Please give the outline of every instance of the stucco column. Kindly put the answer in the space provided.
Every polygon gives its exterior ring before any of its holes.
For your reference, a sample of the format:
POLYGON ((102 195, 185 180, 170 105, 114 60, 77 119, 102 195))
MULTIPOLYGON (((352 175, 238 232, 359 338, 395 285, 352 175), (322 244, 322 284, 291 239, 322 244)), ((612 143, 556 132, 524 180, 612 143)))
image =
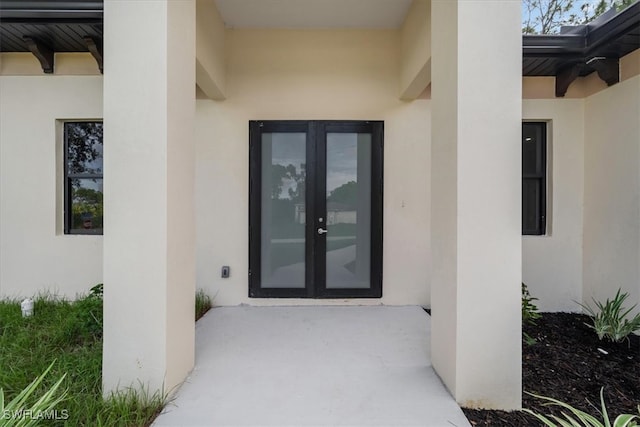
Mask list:
POLYGON ((433 366, 459 403, 471 407, 513 409, 521 407, 521 319, 520 296, 521 270, 521 34, 521 2, 517 0, 432 0, 432 250, 433 256, 432 297, 432 356, 433 366))
POLYGON ((103 378, 104 393, 130 386, 169 391, 183 380, 194 364, 195 229, 194 217, 195 14, 195 0, 124 1, 106 0, 104 6, 104 136, 104 195, 105 214, 104 237, 104 284, 105 288, 103 378))

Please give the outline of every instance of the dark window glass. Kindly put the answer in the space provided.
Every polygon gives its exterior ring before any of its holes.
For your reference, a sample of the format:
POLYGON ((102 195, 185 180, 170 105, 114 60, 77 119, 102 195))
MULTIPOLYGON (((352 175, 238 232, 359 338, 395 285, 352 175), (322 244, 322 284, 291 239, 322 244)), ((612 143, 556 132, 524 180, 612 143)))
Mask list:
POLYGON ((65 183, 64 200, 65 210, 64 214, 65 234, 102 234, 103 228, 103 127, 102 122, 65 122, 64 127, 65 183))
POLYGON ((546 122, 528 122, 522 124, 522 172, 523 176, 522 189, 522 235, 544 235, 546 230, 546 122))

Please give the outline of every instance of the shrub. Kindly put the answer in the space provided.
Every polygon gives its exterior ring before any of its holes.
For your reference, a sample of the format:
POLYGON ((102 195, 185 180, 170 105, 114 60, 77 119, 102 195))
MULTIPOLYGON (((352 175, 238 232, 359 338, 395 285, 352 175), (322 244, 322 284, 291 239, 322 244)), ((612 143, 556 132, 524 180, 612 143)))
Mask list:
POLYGON ((212 298, 201 289, 196 291, 195 302, 195 319, 196 321, 202 317, 212 306, 212 298))
MULTIPOLYGON (((562 412, 563 418, 553 415, 546 416, 534 412, 528 409, 523 409, 523 411, 535 417, 546 426, 553 427, 561 426, 564 427, 633 427, 638 426, 636 420, 640 420, 640 416, 633 414, 620 414, 611 424, 604 400, 603 393, 603 388, 600 392, 601 413, 599 415, 603 418, 603 422, 594 416, 575 408, 568 404, 552 398, 537 395, 529 393, 530 395, 547 401, 546 406, 550 405, 562 407, 570 412, 562 412)), ((640 415, 640 404, 638 408, 640 415)))
POLYGON ((627 317, 637 304, 634 304, 630 309, 625 309, 622 305, 628 297, 628 293, 621 293, 619 288, 613 300, 607 299, 604 304, 592 299, 598 309, 598 313, 588 305, 580 304, 592 319, 593 325, 585 324, 595 330, 600 340, 607 339, 613 342, 620 342, 629 337, 627 336, 640 328, 640 313, 630 320, 627 317))
POLYGON ((74 306, 75 318, 72 320, 75 322, 76 336, 83 338, 101 338, 103 331, 103 304, 102 293, 95 293, 92 287, 92 292, 87 296, 75 301, 74 306))
POLYGON ((535 324, 535 321, 541 317, 537 307, 533 302, 539 300, 536 298, 531 296, 526 285, 523 282, 521 287, 522 295, 522 319, 523 323, 531 324, 535 324))
MULTIPOLYGON (((529 324, 534 325, 536 320, 542 317, 538 311, 537 306, 532 302, 537 300, 537 298, 531 296, 526 286, 523 282, 521 286, 522 298, 522 318, 523 324, 529 324)), ((528 345, 533 345, 537 342, 535 338, 532 337, 523 330, 523 338, 524 342, 528 345)))
POLYGON ((90 292, 89 295, 97 298, 102 299, 103 298, 103 294, 104 284, 100 283, 90 288, 90 292))

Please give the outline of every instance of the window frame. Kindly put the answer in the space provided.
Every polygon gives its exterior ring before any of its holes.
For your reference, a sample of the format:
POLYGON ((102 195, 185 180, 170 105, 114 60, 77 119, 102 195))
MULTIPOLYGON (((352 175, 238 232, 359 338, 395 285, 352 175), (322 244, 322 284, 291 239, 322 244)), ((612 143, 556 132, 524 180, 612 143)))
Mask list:
MULTIPOLYGON (((103 181, 104 177, 104 170, 101 174, 91 173, 69 173, 69 136, 67 129, 67 125, 86 123, 98 123, 103 124, 103 120, 66 120, 62 122, 63 144, 63 153, 62 157, 63 161, 63 230, 65 235, 103 235, 104 223, 102 228, 86 229, 76 229, 72 228, 73 219, 72 202, 72 179, 98 179, 103 181)), ((104 149, 104 141, 102 143, 104 149)))
POLYGON ((522 124, 521 146, 522 150, 522 187, 523 191, 522 198, 522 236, 543 236, 547 234, 547 191, 548 173, 547 169, 548 163, 547 154, 548 140, 547 136, 548 128, 548 122, 544 121, 523 121, 522 124), (525 130, 526 126, 536 126, 536 134, 540 140, 535 142, 540 143, 540 160, 541 164, 537 173, 525 173, 524 144, 526 143, 525 130), (538 208, 535 213, 536 219, 536 226, 533 228, 525 228, 525 204, 524 189, 526 181, 535 181, 539 183, 540 194, 536 204, 538 208))

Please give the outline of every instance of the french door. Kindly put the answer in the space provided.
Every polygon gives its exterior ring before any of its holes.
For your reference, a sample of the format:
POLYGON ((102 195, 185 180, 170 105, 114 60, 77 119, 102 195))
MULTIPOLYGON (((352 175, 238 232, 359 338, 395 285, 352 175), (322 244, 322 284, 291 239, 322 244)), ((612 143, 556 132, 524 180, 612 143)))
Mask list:
POLYGON ((382 296, 382 215, 383 121, 251 121, 250 128, 249 297, 353 298, 382 296))

